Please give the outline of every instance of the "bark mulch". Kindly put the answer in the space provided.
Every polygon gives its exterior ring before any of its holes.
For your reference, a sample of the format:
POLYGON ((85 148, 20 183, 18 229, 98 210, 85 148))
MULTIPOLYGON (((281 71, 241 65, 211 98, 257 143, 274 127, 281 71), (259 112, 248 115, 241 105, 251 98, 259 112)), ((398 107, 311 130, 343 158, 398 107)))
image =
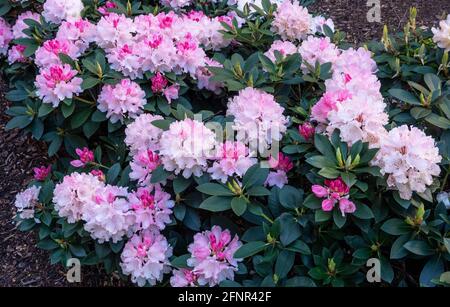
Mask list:
MULTIPOLYGON (((7 90, 4 82, 0 79, 0 287, 11 286, 27 287, 40 286, 122 286, 130 284, 120 281, 117 277, 107 275, 98 267, 88 267, 82 268, 82 282, 78 284, 70 284, 65 280, 66 269, 59 265, 49 265, 48 253, 35 247, 35 234, 19 232, 12 222, 15 210, 13 205, 15 194, 24 189, 32 177, 32 168, 47 163, 45 146, 21 134, 18 130, 8 131, 3 130, 9 118, 4 113, 9 103, 4 98, 4 94, 7 90)), ((332 18, 338 28, 348 33, 347 39, 352 42, 358 43, 381 37, 383 24, 387 24, 392 32, 403 27, 408 18, 410 5, 418 8, 418 25, 435 25, 444 12, 450 13, 450 0, 406 0, 402 1, 380 0, 381 6, 381 23, 369 23, 366 16, 369 9, 366 5, 369 0, 318 0, 309 8, 313 12, 320 13, 332 18)))

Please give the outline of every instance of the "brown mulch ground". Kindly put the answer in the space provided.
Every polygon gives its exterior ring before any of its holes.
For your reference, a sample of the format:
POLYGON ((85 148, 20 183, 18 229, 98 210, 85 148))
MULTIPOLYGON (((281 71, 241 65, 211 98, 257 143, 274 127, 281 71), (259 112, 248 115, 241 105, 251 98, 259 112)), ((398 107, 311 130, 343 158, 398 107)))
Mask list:
POLYGON ((369 23, 367 20, 367 14, 369 10, 373 5, 367 6, 367 3, 371 3, 374 1, 366 0, 317 0, 310 8, 311 12, 323 14, 333 19, 337 28, 346 32, 348 41, 353 42, 364 42, 373 39, 377 39, 381 37, 384 24, 387 24, 391 33, 397 30, 402 30, 409 17, 409 8, 413 6, 418 9, 417 26, 423 25, 430 26, 436 25, 443 15, 450 13, 450 0, 379 0, 381 5, 381 23, 369 23))
MULTIPOLYGON (((35 247, 35 235, 31 233, 22 233, 16 230, 12 220, 14 214, 13 203, 15 194, 23 189, 32 177, 32 168, 44 164, 46 160, 46 148, 42 145, 21 134, 17 131, 5 131, 4 127, 9 119, 3 114, 8 104, 2 95, 6 90, 4 82, 0 81, 0 287, 9 286, 70 286, 65 277, 65 269, 61 266, 50 266, 48 258, 48 254, 35 247)), ((354 42, 364 42, 381 36, 383 24, 388 24, 391 31, 401 29, 408 16, 410 6, 416 6, 418 10, 418 25, 435 25, 443 12, 450 12, 450 0, 407 0, 403 1, 381 0, 381 23, 368 23, 366 16, 369 8, 366 6, 367 0, 318 0, 310 8, 312 12, 320 13, 332 18, 338 28, 348 33, 348 40, 354 42)), ((98 268, 89 267, 82 269, 82 283, 76 285, 87 286, 118 286, 127 284, 114 277, 108 276, 98 268)))

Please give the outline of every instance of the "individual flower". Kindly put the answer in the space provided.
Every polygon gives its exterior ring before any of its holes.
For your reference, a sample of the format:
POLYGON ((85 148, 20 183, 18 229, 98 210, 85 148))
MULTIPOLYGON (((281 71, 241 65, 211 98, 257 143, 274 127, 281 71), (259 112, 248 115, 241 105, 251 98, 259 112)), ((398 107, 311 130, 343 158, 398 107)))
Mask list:
POLYGON ((39 181, 45 181, 51 172, 52 165, 48 165, 46 168, 46 166, 36 167, 33 169, 34 173, 34 178, 39 181))
POLYGON ((137 284, 142 287, 147 283, 153 285, 162 280, 164 273, 170 271, 170 264, 169 259, 172 255, 172 249, 169 245, 166 238, 160 234, 157 230, 146 230, 133 236, 126 244, 122 252, 120 265, 123 273, 126 275, 131 275, 132 282, 137 284))
POLYGON ((81 12, 84 8, 83 2, 80 0, 46 0, 43 6, 43 10, 42 14, 46 20, 46 21, 51 22, 56 24, 60 24, 64 20, 68 20, 80 18, 81 12))
POLYGON ((9 44, 12 40, 14 37, 10 26, 4 19, 0 17, 0 55, 6 55, 8 51, 9 45, 9 44))
POLYGON ((117 4, 115 2, 111 1, 108 0, 104 5, 98 8, 99 13, 106 16, 110 14, 110 9, 114 9, 117 8, 117 4))
POLYGON ((183 177, 188 178, 192 175, 200 177, 207 168, 207 159, 211 157, 211 152, 216 146, 215 134, 201 122, 187 118, 186 120, 173 122, 167 130, 163 132, 160 141, 160 155, 164 168, 168 171, 174 171, 177 175, 182 173, 183 177))
POLYGON ((100 170, 95 169, 90 172, 90 174, 91 174, 96 177, 102 182, 105 182, 106 178, 104 172, 100 170))
POLYGON ((198 82, 197 85, 199 89, 206 89, 213 92, 217 94, 220 94, 221 90, 223 87, 223 83, 221 82, 211 80, 212 74, 208 68, 209 67, 223 67, 223 65, 218 62, 214 60, 209 58, 205 58, 205 65, 206 66, 197 68, 196 74, 195 77, 196 77, 198 82))
POLYGON ((79 157, 79 159, 71 161, 70 164, 75 167, 78 168, 84 167, 90 163, 94 161, 94 152, 90 150, 86 147, 82 148, 83 149, 77 148, 75 151, 76 153, 79 157))
POLYGON ((163 92, 164 95, 169 104, 171 104, 172 100, 175 100, 179 98, 179 90, 180 86, 178 84, 174 84, 164 89, 163 92))
POLYGON ((270 168, 275 171, 270 171, 266 180, 265 184, 269 186, 276 186, 282 189, 284 185, 288 183, 288 179, 287 174, 294 166, 290 158, 284 155, 280 151, 275 159, 272 155, 268 161, 270 168))
POLYGON ((94 24, 91 23, 87 20, 82 18, 70 21, 65 21, 60 25, 57 33, 56 38, 61 40, 65 39, 73 43, 77 47, 80 54, 84 52, 88 48, 90 43, 95 41, 96 32, 96 28, 94 24))
POLYGON ((130 163, 131 171, 129 175, 130 179, 137 180, 139 185, 146 186, 150 185, 151 177, 152 173, 161 163, 159 156, 151 150, 147 149, 148 150, 143 150, 139 152, 135 155, 130 163))
POLYGON ((170 279, 170 283, 172 287, 194 287, 198 286, 197 279, 198 281, 198 275, 191 269, 182 268, 180 269, 174 270, 172 271, 173 275, 170 279))
POLYGON ((104 85, 98 99, 98 110, 108 113, 106 115, 112 123, 115 123, 123 120, 126 115, 133 118, 142 113, 144 105, 146 104, 145 93, 138 84, 128 79, 123 79, 121 82, 115 85, 104 85))
POLYGON ((313 124, 309 122, 304 122, 303 124, 299 125, 298 129, 300 134, 306 141, 311 141, 314 136, 315 132, 315 128, 313 124))
POLYGON ((379 147, 380 139, 385 133, 385 126, 389 120, 388 115, 385 111, 386 105, 383 100, 375 99, 370 96, 361 95, 353 96, 353 97, 341 103, 337 104, 336 109, 329 112, 328 117, 329 123, 326 130, 330 136, 335 129, 339 129, 341 140, 348 143, 350 146, 359 141, 368 142, 371 147, 379 147))
POLYGON ((312 185, 312 191, 316 197, 321 198, 325 198, 322 202, 322 210, 327 212, 332 211, 336 203, 338 203, 342 216, 345 216, 346 213, 352 213, 356 211, 356 207, 354 203, 348 199, 350 190, 349 188, 340 177, 338 179, 332 180, 325 180, 325 186, 317 185, 312 185))
POLYGON ((191 5, 193 1, 191 0, 160 0, 160 1, 162 5, 170 7, 174 9, 178 9, 183 7, 191 5))
POLYGON ((15 206, 21 219, 29 219, 34 218, 35 206, 39 203, 38 199, 41 188, 42 187, 32 186, 22 192, 17 194, 15 201, 15 206))
POLYGON ((133 35, 136 30, 132 19, 128 18, 122 14, 111 13, 106 16, 102 17, 97 24, 96 29, 96 34, 95 41, 98 46, 102 48, 107 50, 128 44, 133 43, 133 35))
POLYGON ((272 31, 280 35, 283 40, 291 40, 291 41, 304 39, 310 31, 312 21, 311 18, 312 18, 307 9, 299 5, 299 1, 295 0, 284 0, 277 8, 276 12, 274 14, 274 19, 272 23, 272 31))
POLYGON ((85 205, 93 201, 93 198, 98 189, 104 187, 104 183, 100 181, 98 177, 92 174, 78 173, 72 173, 72 174, 65 176, 62 182, 56 185, 54 192, 53 201, 55 209, 60 217, 65 217, 69 223, 75 223, 81 220, 82 213, 85 205))
POLYGON ((225 280, 234 280, 234 272, 237 271, 238 262, 243 260, 234 258, 234 254, 238 248, 243 246, 236 234, 233 239, 228 229, 222 230, 220 226, 213 226, 211 230, 198 233, 194 236, 194 242, 187 247, 192 256, 187 260, 187 264, 194 269, 191 271, 198 276, 198 281, 199 285, 205 285, 214 286, 225 280))
POLYGON ((16 39, 23 38, 27 38, 27 36, 23 31, 29 27, 24 21, 28 19, 35 20, 33 21, 40 22, 40 14, 29 11, 27 11, 22 13, 18 16, 14 25, 12 28, 12 32, 15 40, 16 39))
POLYGON ((275 63, 276 61, 275 51, 277 51, 282 55, 280 56, 285 57, 293 54, 298 53, 298 48, 292 43, 288 41, 277 40, 272 43, 272 44, 269 50, 263 54, 268 57, 271 61, 275 63))
POLYGON ((129 195, 129 203, 134 212, 135 216, 136 229, 143 230, 147 229, 150 227, 156 227, 161 230, 165 229, 166 225, 171 222, 172 209, 176 203, 171 198, 170 194, 163 191, 159 185, 149 185, 148 187, 140 188, 135 192, 129 195))
POLYGON ((227 115, 234 116, 234 128, 238 133, 238 140, 243 141, 249 141, 252 145, 252 149, 254 144, 272 144, 273 141, 280 141, 287 128, 288 120, 283 114, 284 108, 279 105, 275 100, 273 95, 266 93, 261 90, 249 87, 240 91, 236 97, 229 99, 228 106, 227 115))
POLYGON ((320 33, 321 34, 325 34, 324 25, 328 26, 330 30, 334 33, 335 29, 335 28, 333 20, 329 19, 324 18, 326 17, 321 16, 317 16, 312 18, 312 21, 310 30, 312 34, 320 33))
POLYGON ((339 51, 335 45, 331 42, 329 37, 325 37, 321 38, 320 37, 308 36, 307 40, 304 40, 299 48, 299 52, 302 57, 302 69, 305 74, 309 71, 309 66, 315 67, 317 62, 321 65, 327 63, 334 63, 338 59, 339 51))
POLYGON ((158 120, 163 120, 163 117, 159 115, 154 115, 147 113, 138 116, 132 123, 128 124, 125 130, 125 143, 129 146, 131 154, 133 155, 142 150, 148 150, 155 151, 159 150, 159 143, 161 135, 163 130, 153 125, 152 122, 158 120))
POLYGON ((413 192, 424 193, 427 187, 433 183, 433 177, 438 176, 440 172, 439 164, 442 159, 436 146, 433 138, 428 136, 422 131, 415 127, 410 127, 405 125, 392 129, 382 140, 380 149, 372 163, 374 166, 379 166, 383 175, 387 175, 387 183, 390 188, 398 190, 402 199, 411 199, 413 192))
POLYGON ((8 52, 8 63, 10 64, 17 63, 15 62, 23 63, 27 61, 27 57, 24 56, 24 51, 26 50, 26 46, 22 45, 13 45, 8 52))
POLYGON ((211 178, 215 180, 219 180, 226 184, 228 177, 235 175, 241 177, 246 173, 249 168, 257 162, 257 158, 252 158, 248 148, 243 143, 239 142, 226 141, 220 146, 217 151, 216 160, 213 164, 207 171, 211 174, 211 178))
POLYGON ((38 67, 43 68, 53 64, 62 64, 59 55, 61 53, 69 56, 70 58, 75 59, 80 55, 79 50, 71 41, 64 39, 54 39, 43 42, 45 43, 42 46, 38 48, 35 54, 35 63, 38 67))
POLYGON ((81 84, 83 80, 77 76, 77 71, 72 69, 68 64, 61 65, 59 64, 55 64, 48 67, 42 68, 39 75, 36 78, 35 85, 37 89, 36 93, 39 98, 44 101, 42 102, 52 104, 56 108, 60 102, 67 98, 72 99, 74 94, 78 94, 82 92, 81 84))
POLYGON ((111 241, 115 243, 122 240, 123 237, 131 234, 132 228, 135 224, 135 216, 131 208, 127 198, 129 195, 126 188, 115 186, 107 185, 98 188, 94 193, 90 201, 85 204, 82 209, 82 219, 85 221, 84 228, 90 235, 94 239, 101 243, 111 241))
POLYGON ((157 93, 162 92, 166 88, 168 84, 168 80, 164 77, 164 75, 159 72, 157 72, 155 76, 150 79, 151 83, 151 88, 153 92, 153 93, 157 93))
POLYGON ((450 51, 450 15, 449 13, 446 20, 441 20, 439 24, 439 28, 432 27, 431 31, 432 31, 434 35, 433 37, 433 41, 437 44, 439 48, 442 48, 446 50, 446 51, 450 51))

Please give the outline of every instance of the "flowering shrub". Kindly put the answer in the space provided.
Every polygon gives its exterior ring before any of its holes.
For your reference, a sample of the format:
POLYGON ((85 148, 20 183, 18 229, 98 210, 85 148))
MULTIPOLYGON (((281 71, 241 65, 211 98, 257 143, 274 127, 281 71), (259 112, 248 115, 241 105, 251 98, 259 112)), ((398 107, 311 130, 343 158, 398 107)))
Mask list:
POLYGON ((18 228, 23 231, 38 230, 38 246, 50 252, 50 262, 66 264, 67 258, 78 257, 83 265, 103 265, 107 272, 117 271, 139 286, 166 284, 173 286, 343 286, 364 284, 367 259, 380 259, 382 282, 395 285, 415 284, 432 285, 449 282, 439 278, 450 261, 448 182, 450 110, 448 72, 447 23, 442 22, 439 29, 431 30, 416 29, 414 15, 398 39, 385 33, 382 42, 372 42, 367 48, 350 47, 330 20, 310 14, 304 1, 291 0, 273 1, 84 1, 46 0, 41 15, 31 12, 28 1, 12 2, 8 6, 24 10, 17 19, 6 9, 0 23, 0 50, 5 60, 2 71, 12 89, 5 95, 12 104, 7 113, 12 117, 6 128, 17 128, 48 144, 48 156, 55 157, 53 165, 35 166, 35 180, 16 198, 18 228))

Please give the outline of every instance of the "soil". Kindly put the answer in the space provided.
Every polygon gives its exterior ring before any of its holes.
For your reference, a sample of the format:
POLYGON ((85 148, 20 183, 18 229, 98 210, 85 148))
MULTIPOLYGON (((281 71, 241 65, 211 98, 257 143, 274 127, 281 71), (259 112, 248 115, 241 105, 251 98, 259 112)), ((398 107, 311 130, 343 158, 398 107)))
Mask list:
MULTIPOLYGON (((69 284, 66 280, 66 270, 61 266, 49 264, 48 253, 37 248, 34 233, 23 233, 18 231, 12 221, 15 212, 13 204, 15 195, 23 189, 32 178, 32 168, 46 163, 46 149, 44 145, 37 142, 15 130, 9 131, 3 130, 9 118, 4 114, 9 103, 4 99, 4 94, 7 90, 4 82, 0 78, 0 273, 0 287, 11 286, 25 287, 46 286, 124 286, 129 284, 120 280, 115 275, 106 275, 100 268, 94 267, 82 268, 82 282, 78 284, 69 284)), ((450 12, 450 0, 412 0, 402 1, 380 0, 381 8, 381 23, 371 23, 367 21, 367 13, 370 8, 366 4, 372 0, 318 0, 309 8, 313 12, 323 14, 333 19, 337 28, 347 32, 347 39, 352 42, 358 43, 381 37, 383 24, 387 24, 391 32, 402 28, 409 15, 409 6, 415 6, 418 10, 418 25, 434 26, 445 12, 450 12)))

